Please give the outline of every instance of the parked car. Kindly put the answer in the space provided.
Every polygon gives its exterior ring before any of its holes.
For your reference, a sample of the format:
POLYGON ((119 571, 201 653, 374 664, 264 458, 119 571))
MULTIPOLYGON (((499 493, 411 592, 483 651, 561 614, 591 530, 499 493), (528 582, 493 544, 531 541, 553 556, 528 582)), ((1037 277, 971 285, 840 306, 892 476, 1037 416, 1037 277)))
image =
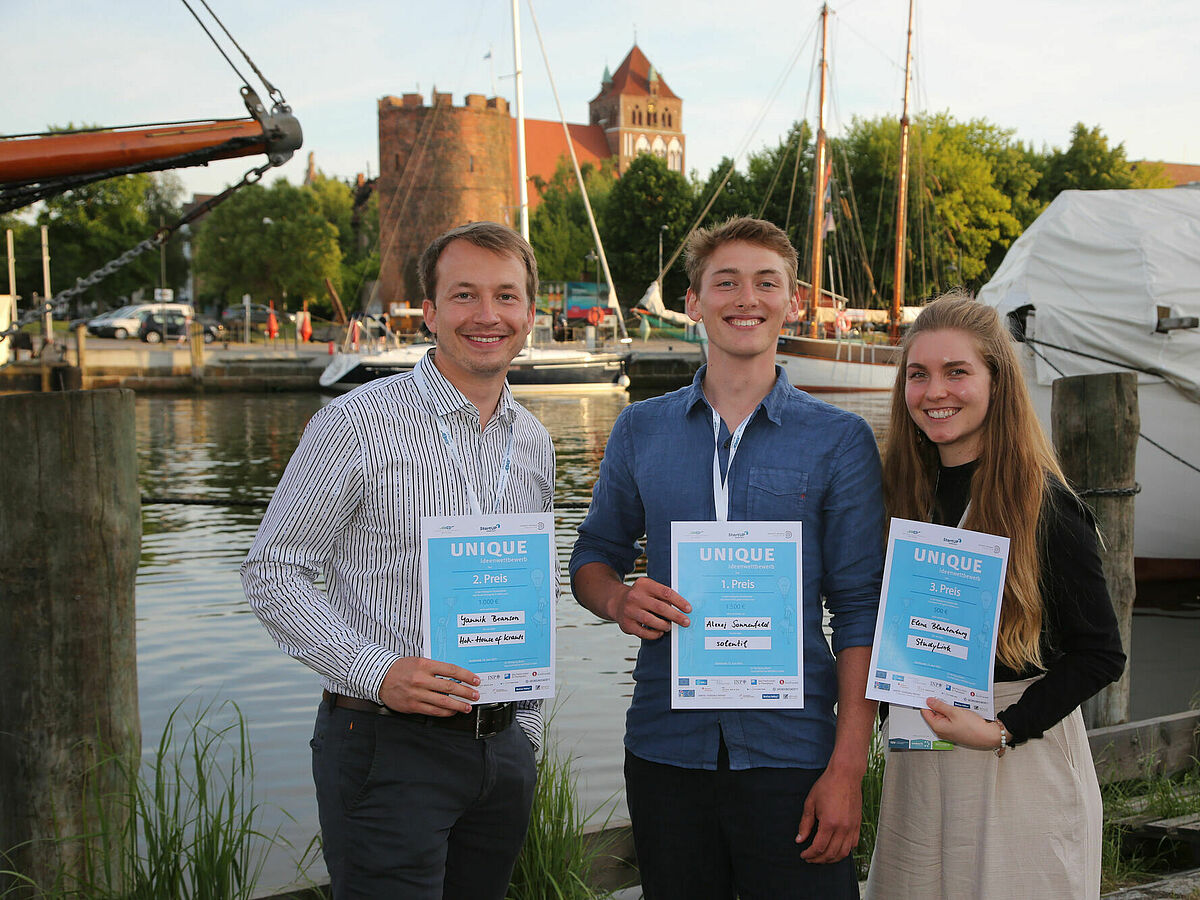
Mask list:
MULTIPOLYGON (((138 338, 148 343, 158 343, 166 339, 185 337, 188 333, 188 328, 191 318, 175 311, 143 313, 137 332, 138 338)), ((206 344, 225 339, 226 331, 223 325, 211 319, 198 319, 202 327, 203 340, 206 344)))
POLYGON ((196 316, 191 304, 179 303, 159 303, 128 305, 99 315, 88 322, 87 326, 89 333, 101 337, 110 337, 121 339, 137 334, 143 313, 169 311, 190 317, 196 316))
MULTIPOLYGON (((235 326, 242 326, 245 316, 244 305, 230 306, 221 313, 222 324, 231 329, 235 326)), ((271 307, 262 304, 250 304, 250 321, 252 326, 267 325, 271 307)), ((276 310, 275 314, 277 323, 294 322, 295 314, 276 310)))

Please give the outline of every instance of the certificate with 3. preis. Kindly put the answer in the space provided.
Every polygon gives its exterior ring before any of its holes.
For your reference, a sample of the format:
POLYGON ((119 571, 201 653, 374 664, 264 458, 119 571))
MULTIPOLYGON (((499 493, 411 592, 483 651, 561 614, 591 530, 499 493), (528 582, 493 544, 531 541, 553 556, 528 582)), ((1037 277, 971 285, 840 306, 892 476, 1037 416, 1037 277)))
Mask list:
POLYGON ((993 665, 1009 548, 1008 538, 962 529, 896 518, 891 519, 882 587, 866 697, 921 709, 927 705, 926 698, 934 696, 989 719, 993 718, 993 665))
POLYGON ((424 654, 430 658, 458 665, 480 676, 479 703, 552 697, 554 693, 555 577, 556 555, 552 513, 421 518, 421 577, 423 601, 422 618, 424 654))
POLYGON ((800 607, 802 588, 801 522, 686 522, 672 522, 672 587, 691 604, 690 626, 671 628, 672 708, 803 708, 803 646, 800 607))

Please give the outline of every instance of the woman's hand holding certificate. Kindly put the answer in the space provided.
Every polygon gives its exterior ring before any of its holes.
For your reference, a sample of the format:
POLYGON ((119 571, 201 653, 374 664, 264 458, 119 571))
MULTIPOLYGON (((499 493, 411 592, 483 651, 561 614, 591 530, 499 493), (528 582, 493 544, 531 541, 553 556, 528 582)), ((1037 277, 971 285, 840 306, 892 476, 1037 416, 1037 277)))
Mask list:
POLYGON ((922 717, 939 738, 950 741, 960 747, 972 749, 995 750, 1001 747, 1000 733, 1003 728, 996 720, 987 720, 975 712, 946 703, 935 697, 928 697, 927 701, 929 705, 928 709, 921 710, 922 717))

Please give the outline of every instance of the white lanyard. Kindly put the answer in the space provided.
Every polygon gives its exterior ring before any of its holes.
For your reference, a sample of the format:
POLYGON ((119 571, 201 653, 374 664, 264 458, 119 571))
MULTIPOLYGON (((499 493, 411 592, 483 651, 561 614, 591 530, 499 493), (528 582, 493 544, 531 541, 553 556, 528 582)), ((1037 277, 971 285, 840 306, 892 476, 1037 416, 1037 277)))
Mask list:
MULTIPOLYGON (((465 468, 461 453, 450 432, 448 425, 436 411, 429 394, 428 386, 422 370, 429 357, 423 357, 413 369, 414 381, 424 404, 435 420, 441 437, 446 448, 462 476, 473 516, 479 517, 483 515, 480 502, 465 468)), ((514 442, 514 425, 510 422, 508 426, 507 446, 501 463, 493 498, 493 513, 498 508, 500 500, 510 475, 512 450, 514 442)))
POLYGON ((726 466, 726 476, 722 480, 719 459, 719 436, 721 421, 719 414, 713 408, 712 413, 714 436, 713 483, 714 505, 718 521, 729 521, 729 499, 728 478, 738 448, 745 430, 754 413, 752 412, 741 422, 731 436, 728 460, 726 466))

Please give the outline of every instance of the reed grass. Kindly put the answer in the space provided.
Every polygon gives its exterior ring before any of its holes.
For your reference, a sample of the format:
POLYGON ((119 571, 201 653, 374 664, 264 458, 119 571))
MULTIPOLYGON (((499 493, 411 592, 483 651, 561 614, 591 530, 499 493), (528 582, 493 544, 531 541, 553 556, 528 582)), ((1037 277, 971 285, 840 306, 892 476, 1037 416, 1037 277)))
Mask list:
POLYGON ((859 880, 865 879, 869 868, 877 837, 879 814, 885 759, 882 735, 876 727, 869 750, 867 769, 862 781, 862 818, 859 841, 853 853, 859 880))
POLYGON ((145 772, 139 763, 110 752, 96 766, 119 766, 123 786, 120 796, 87 796, 85 834, 60 836, 55 841, 79 847, 83 858, 77 872, 61 872, 53 884, 34 884, 21 873, 6 873, 17 882, 0 896, 35 896, 49 898, 94 898, 100 900, 250 900, 271 846, 282 842, 278 829, 271 835, 260 831, 262 804, 255 798, 253 756, 244 718, 236 704, 228 700, 215 708, 205 707, 181 730, 181 704, 172 711, 145 772))
POLYGON ((548 741, 537 763, 538 773, 528 832, 513 872, 505 900, 597 900, 611 896, 611 892, 595 889, 591 884, 594 868, 609 852, 612 841, 603 837, 585 834, 585 829, 597 812, 580 816, 577 800, 577 777, 572 771, 572 757, 562 755, 548 741))
POLYGON ((1149 756, 1143 763, 1143 777, 1133 780, 1109 783, 1101 786, 1105 815, 1102 851, 1102 890, 1108 891, 1157 879, 1166 873, 1195 865, 1189 851, 1183 851, 1173 842, 1165 839, 1157 842, 1134 838, 1131 832, 1130 818, 1135 816, 1144 821, 1200 813, 1200 769, 1194 759, 1192 769, 1171 776, 1155 773, 1156 760, 1149 756))

